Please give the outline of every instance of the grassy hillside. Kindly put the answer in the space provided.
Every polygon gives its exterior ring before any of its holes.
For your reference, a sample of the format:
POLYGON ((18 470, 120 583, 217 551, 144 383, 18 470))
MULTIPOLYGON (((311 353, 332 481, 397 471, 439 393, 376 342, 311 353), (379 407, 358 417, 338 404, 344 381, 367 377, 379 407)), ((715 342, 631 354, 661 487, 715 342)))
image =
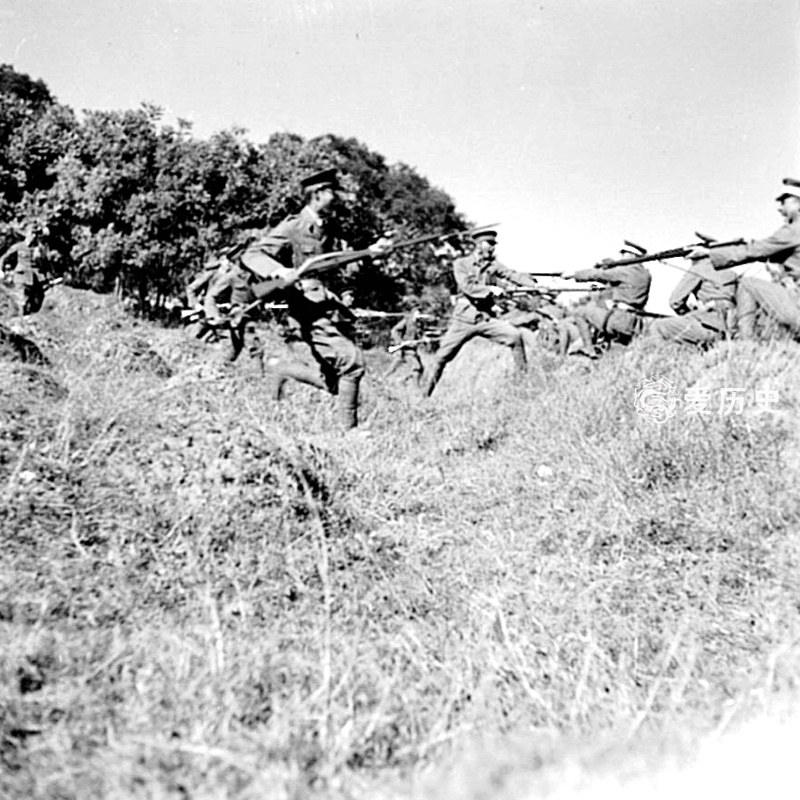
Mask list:
POLYGON ((296 384, 278 407, 254 359, 225 372, 214 366, 209 349, 181 334, 130 321, 108 300, 58 286, 43 313, 17 326, 35 339, 53 366, 45 369, 1 358, 0 437, 0 796, 44 798, 156 797, 442 797, 455 785, 461 798, 520 798, 550 788, 570 763, 588 776, 690 753, 699 737, 793 702, 800 672, 800 556, 798 480, 798 346, 724 344, 706 354, 644 342, 594 363, 564 362, 534 351, 529 375, 519 384, 509 378, 510 359, 503 349, 476 342, 450 367, 433 398, 420 403, 399 379, 383 380, 389 357, 371 352, 363 415, 370 435, 337 433, 330 398, 296 384), (636 383, 660 373, 679 389, 709 387, 713 400, 709 414, 689 415, 683 407, 663 426, 638 417, 633 402, 636 383), (749 389, 741 414, 718 414, 720 389, 749 389), (758 413, 754 389, 778 391, 777 409, 758 413))

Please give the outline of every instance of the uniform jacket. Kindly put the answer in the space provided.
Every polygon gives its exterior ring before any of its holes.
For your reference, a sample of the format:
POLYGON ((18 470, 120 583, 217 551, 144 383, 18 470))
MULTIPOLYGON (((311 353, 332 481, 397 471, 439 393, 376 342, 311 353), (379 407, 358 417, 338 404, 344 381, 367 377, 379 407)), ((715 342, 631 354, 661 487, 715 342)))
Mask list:
POLYGON ((16 265, 13 271, 15 285, 20 286, 33 286, 43 282, 43 275, 39 268, 40 256, 38 247, 20 242, 11 247, 0 260, 0 268, 5 265, 5 260, 16 254, 16 265))
POLYGON ((788 276, 796 281, 800 281, 800 220, 784 225, 769 237, 744 244, 711 249, 708 255, 715 270, 755 261, 766 261, 782 265, 788 276))
POLYGON ((262 237, 257 246, 262 248, 272 257, 288 268, 298 268, 310 257, 329 252, 333 249, 333 240, 325 233, 322 221, 308 206, 304 206, 298 214, 288 216, 262 237))
POLYGON ((531 276, 508 269, 496 261, 487 261, 476 251, 466 256, 455 260, 453 270, 459 293, 453 312, 453 318, 465 322, 475 323, 498 316, 490 286, 497 285, 498 280, 525 287, 534 287, 538 284, 531 276))
POLYGON ((652 277, 648 269, 643 264, 635 264, 613 267, 606 269, 587 269, 576 272, 573 277, 579 281, 595 281, 612 286, 611 300, 621 302, 640 310, 644 308, 648 300, 652 277))

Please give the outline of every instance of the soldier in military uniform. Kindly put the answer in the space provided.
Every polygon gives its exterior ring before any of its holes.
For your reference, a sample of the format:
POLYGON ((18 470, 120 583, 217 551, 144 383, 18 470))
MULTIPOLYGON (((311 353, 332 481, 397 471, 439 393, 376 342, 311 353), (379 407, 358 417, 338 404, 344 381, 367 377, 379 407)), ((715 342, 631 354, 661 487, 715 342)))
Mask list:
MULTIPOLYGON (((591 355, 595 355, 595 346, 599 336, 604 335, 615 341, 627 344, 642 328, 642 312, 648 300, 652 277, 648 269, 642 263, 604 268, 584 269, 563 274, 562 278, 580 281, 591 281, 606 284, 612 289, 608 299, 592 301, 576 308, 572 317, 579 331, 583 347, 581 352, 591 355)), ((624 256, 639 255, 626 248, 619 252, 624 256)))
MULTIPOLYGON (((266 366, 275 379, 275 398, 281 400, 287 380, 293 379, 337 395, 340 421, 346 430, 358 425, 359 386, 364 373, 364 355, 353 339, 354 313, 317 278, 301 276, 299 269, 309 258, 331 251, 333 242, 325 229, 325 213, 334 199, 339 185, 336 171, 331 169, 307 177, 301 183, 307 201, 299 214, 289 216, 247 250, 242 257, 243 267, 249 274, 246 287, 249 296, 261 301, 279 292, 286 301, 290 320, 309 349, 314 363, 305 363, 296 358, 287 359, 275 358, 267 360, 266 366)), ((238 282, 233 288, 232 297, 235 306, 242 306, 244 289, 238 282)))
POLYGON ((260 282, 262 293, 279 272, 298 268, 310 257, 330 252, 334 243, 325 229, 325 216, 339 186, 336 169, 328 169, 306 177, 300 182, 306 203, 298 214, 289 215, 276 226, 246 247, 240 255, 237 268, 209 290, 206 296, 206 317, 218 315, 218 303, 223 298, 229 301, 231 306, 229 323, 230 339, 223 356, 224 361, 230 363, 236 360, 244 347, 248 309, 258 298, 252 287, 260 282))
POLYGON ((510 270, 497 263, 494 255, 498 233, 493 230, 484 230, 473 234, 475 249, 468 255, 454 260, 453 268, 458 292, 449 326, 443 336, 438 350, 423 381, 423 392, 425 396, 431 395, 448 363, 453 360, 463 346, 474 337, 482 337, 511 348, 517 372, 523 372, 527 365, 522 336, 518 328, 508 322, 498 318, 500 312, 495 304, 495 299, 504 293, 504 289, 495 282, 499 280, 523 287, 536 287, 536 281, 528 275, 510 270))
POLYGON ((695 247, 686 257, 694 261, 693 270, 697 270, 699 264, 708 264, 712 269, 724 271, 733 266, 759 261, 766 261, 773 281, 747 277, 741 279, 736 297, 739 336, 744 339, 754 339, 755 318, 759 307, 777 322, 790 328, 795 337, 800 336, 800 188, 798 182, 786 179, 776 198, 779 204, 778 211, 786 223, 767 238, 743 244, 716 248, 695 247))
POLYGON ((690 270, 686 270, 670 296, 669 305, 678 316, 654 320, 648 334, 658 336, 665 340, 694 345, 705 345, 713 343, 732 334, 734 325, 735 302, 738 276, 732 269, 716 273, 708 259, 696 262, 690 270))
POLYGON ((35 233, 32 229, 28 229, 25 234, 24 240, 12 246, 0 259, 0 272, 4 271, 6 261, 15 257, 16 263, 12 273, 15 292, 19 306, 23 315, 33 314, 40 310, 43 303, 47 284, 42 271, 43 254, 35 233))
POLYGON ((391 376, 408 364, 415 383, 419 384, 422 378, 424 367, 419 351, 419 344, 424 332, 421 311, 415 307, 390 329, 390 344, 395 354, 395 360, 387 375, 391 376))

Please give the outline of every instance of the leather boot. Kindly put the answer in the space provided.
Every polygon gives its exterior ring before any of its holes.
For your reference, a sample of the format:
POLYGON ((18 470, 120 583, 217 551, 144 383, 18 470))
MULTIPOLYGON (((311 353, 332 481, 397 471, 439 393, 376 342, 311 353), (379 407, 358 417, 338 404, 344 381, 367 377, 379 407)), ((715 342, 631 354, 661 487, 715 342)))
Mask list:
POLYGON ((359 387, 360 378, 355 378, 348 376, 344 376, 339 381, 338 404, 339 418, 343 427, 348 430, 356 427, 358 423, 358 409, 359 387))

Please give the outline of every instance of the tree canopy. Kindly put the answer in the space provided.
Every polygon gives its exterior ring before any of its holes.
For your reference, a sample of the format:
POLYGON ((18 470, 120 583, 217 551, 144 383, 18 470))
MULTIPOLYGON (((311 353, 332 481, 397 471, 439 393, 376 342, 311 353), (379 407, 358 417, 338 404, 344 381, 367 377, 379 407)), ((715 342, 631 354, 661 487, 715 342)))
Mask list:
MULTIPOLYGON (((184 286, 207 257, 240 240, 249 231, 271 226, 300 206, 299 179, 307 173, 335 166, 339 170, 345 192, 333 210, 333 234, 345 247, 364 248, 391 230, 399 240, 432 233, 464 231, 468 224, 450 196, 405 163, 392 164, 357 139, 330 134, 306 140, 294 133, 273 133, 265 143, 250 142, 244 129, 233 127, 203 140, 194 136, 189 122, 181 121, 174 127, 162 123, 162 110, 146 103, 134 110, 76 112, 57 102, 45 84, 0 64, 0 252, 15 242, 28 227, 36 230, 49 255, 50 269, 78 286, 107 291, 115 287, 149 307, 166 297, 182 295, 184 286)), ((336 288, 353 288, 360 303, 378 308, 395 308, 403 299, 418 298, 428 305, 442 302, 449 276, 439 267, 430 249, 416 248, 357 271, 331 276, 336 288)))

